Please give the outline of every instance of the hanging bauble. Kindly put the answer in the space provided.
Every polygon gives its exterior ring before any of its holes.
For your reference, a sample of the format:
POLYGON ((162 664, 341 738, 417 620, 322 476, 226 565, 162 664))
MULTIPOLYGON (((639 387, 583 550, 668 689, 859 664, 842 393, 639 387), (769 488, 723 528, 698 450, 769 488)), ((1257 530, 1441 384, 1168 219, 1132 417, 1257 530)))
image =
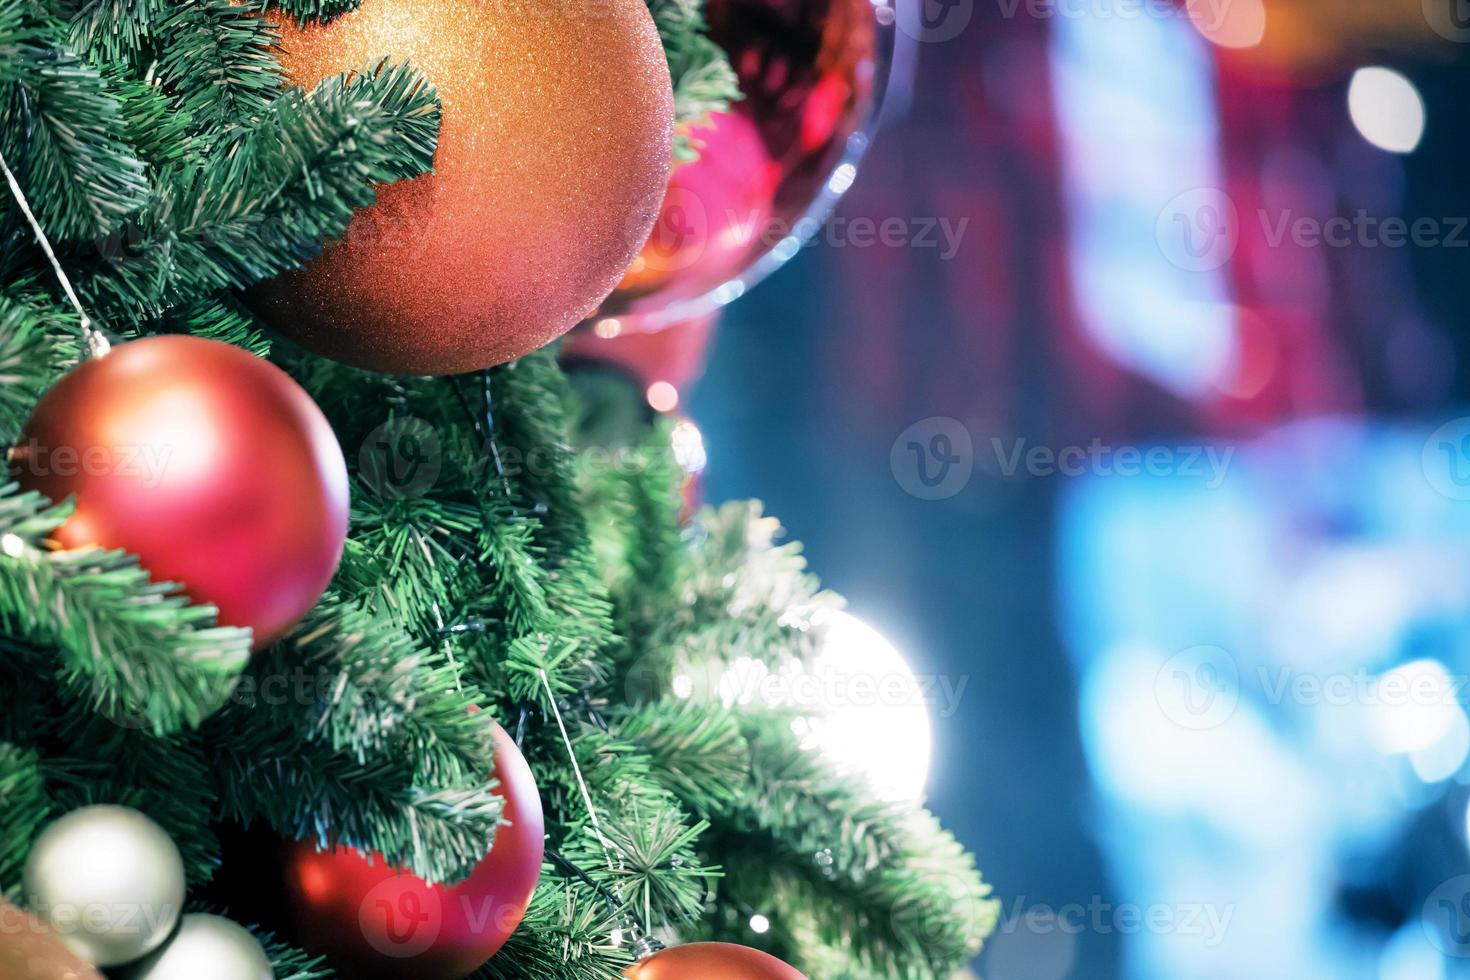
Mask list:
POLYGON ((38 403, 12 456, 12 471, 21 484, 59 502, 75 496, 76 513, 53 534, 57 545, 70 549, 93 545, 133 552, 155 581, 178 582, 195 602, 217 605, 220 624, 253 628, 257 648, 279 636, 316 603, 336 568, 346 538, 349 498, 346 465, 330 425, 310 397, 278 367, 226 343, 185 336, 160 336, 121 344, 104 356, 83 363, 54 386, 38 403))
POLYGON ((699 161, 677 167, 653 233, 617 291, 602 305, 598 318, 635 316, 631 323, 654 330, 725 305, 791 258, 814 233, 853 180, 886 80, 893 42, 894 7, 889 0, 709 0, 706 10, 711 36, 726 52, 739 77, 743 99, 688 132, 701 146, 699 161))
POLYGON ((695 943, 663 949, 641 960, 624 973, 630 980, 806 980, 803 974, 770 954, 735 944, 710 942, 695 943))
POLYGON ((0 899, 0 976, 8 980, 103 980, 102 975, 74 954, 56 934, 30 914, 0 899))
POLYGON ((712 289, 737 276, 753 258, 771 247, 760 240, 771 231, 774 195, 781 178, 780 167, 770 158, 756 124, 743 114, 713 113, 687 132, 699 145, 699 159, 676 166, 652 233, 613 294, 603 305, 602 316, 625 314, 637 321, 637 314, 685 304, 702 307, 701 298, 712 289))
POLYGON ((392 373, 449 374, 489 367, 542 347, 597 309, 632 261, 655 219, 671 171, 673 101, 670 75, 659 35, 643 0, 545 4, 529 0, 365 0, 359 8, 326 24, 282 24, 283 63, 290 81, 306 87, 386 57, 410 61, 432 81, 444 103, 434 173, 381 188, 378 203, 355 216, 344 238, 304 270, 282 276, 256 292, 259 308, 278 329, 316 351, 349 364, 392 373))
POLYGON ((35 841, 24 865, 22 895, 31 911, 57 933, 61 940, 82 959, 103 968, 133 961, 161 945, 179 919, 185 894, 185 876, 181 855, 167 833, 147 816, 123 806, 97 805, 77 809, 50 824, 35 841))
POLYGON ((218 916, 202 914, 184 915, 177 932, 158 950, 140 962, 117 973, 116 980, 268 980, 275 980, 272 964, 263 947, 250 932, 234 922, 218 916))
POLYGON ((494 956, 519 925, 537 884, 544 855, 544 818, 539 793, 530 769, 517 746, 499 725, 493 727, 495 792, 505 800, 504 817, 491 850, 466 880, 454 885, 432 885, 376 855, 370 860, 358 851, 342 847, 318 852, 311 842, 298 842, 286 855, 286 899, 300 942, 323 955, 347 977, 404 980, 459 980, 494 956))

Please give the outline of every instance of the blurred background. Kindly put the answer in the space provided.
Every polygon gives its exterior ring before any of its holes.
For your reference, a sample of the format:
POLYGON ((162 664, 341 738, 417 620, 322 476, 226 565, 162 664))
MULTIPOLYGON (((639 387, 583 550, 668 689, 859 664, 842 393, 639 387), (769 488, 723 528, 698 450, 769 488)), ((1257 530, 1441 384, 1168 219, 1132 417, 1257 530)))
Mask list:
MULTIPOLYGON (((1463 356, 1470 333, 1470 2, 1451 0, 918 0, 899 8, 883 124, 829 226, 766 282, 713 318, 622 338, 617 320, 599 322, 597 338, 620 349, 654 407, 687 416, 707 502, 758 496, 806 548, 814 570, 901 653, 919 681, 933 742, 926 801, 974 852, 1003 905, 1001 926, 973 971, 988 980, 1253 978, 1420 980, 1470 976, 1470 720, 1470 385, 1463 356)), ((873 767, 917 768, 930 731, 880 721, 890 751, 870 754, 873 767)))

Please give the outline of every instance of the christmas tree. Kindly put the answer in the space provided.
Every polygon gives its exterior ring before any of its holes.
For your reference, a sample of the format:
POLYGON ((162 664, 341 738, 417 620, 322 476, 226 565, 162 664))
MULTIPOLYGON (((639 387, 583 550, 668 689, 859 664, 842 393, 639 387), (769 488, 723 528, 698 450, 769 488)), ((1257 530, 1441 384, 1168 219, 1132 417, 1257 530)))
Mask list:
MULTIPOLYGON (((344 453, 351 500, 346 542, 327 589, 273 642, 223 618, 124 549, 64 545, 77 505, 8 483, 0 489, 0 887, 0 914, 22 908, 71 938, 33 891, 43 836, 67 815, 141 813, 164 831, 180 856, 189 912, 227 917, 251 929, 280 980, 360 975, 318 955, 323 937, 292 923, 274 892, 319 848, 346 851, 430 884, 463 882, 525 820, 505 822, 518 789, 501 769, 494 718, 528 763, 544 819, 546 861, 504 944, 472 976, 575 980, 617 977, 654 945, 720 941, 764 949, 814 978, 947 978, 977 952, 997 913, 970 857, 915 803, 886 801, 808 744, 799 708, 722 696, 719 680, 741 658, 780 668, 812 659, 824 610, 837 606, 757 504, 730 504, 686 518, 668 422, 655 423, 615 457, 577 437, 581 407, 549 347, 469 375, 423 377, 367 372, 301 349, 256 319, 253 289, 316 258, 384 188, 432 169, 443 111, 434 84, 396 50, 308 89, 288 86, 271 17, 352 18, 353 0, 287 0, 283 10, 227 0, 0 0, 0 155, 15 193, 0 221, 0 425, 15 468, 39 400, 61 379, 158 337, 201 337, 271 362, 316 402, 344 453)), ((693 0, 651 0, 671 75, 676 120, 692 121, 734 97, 732 77, 693 0)), ((396 950, 380 975, 436 976, 396 950)))

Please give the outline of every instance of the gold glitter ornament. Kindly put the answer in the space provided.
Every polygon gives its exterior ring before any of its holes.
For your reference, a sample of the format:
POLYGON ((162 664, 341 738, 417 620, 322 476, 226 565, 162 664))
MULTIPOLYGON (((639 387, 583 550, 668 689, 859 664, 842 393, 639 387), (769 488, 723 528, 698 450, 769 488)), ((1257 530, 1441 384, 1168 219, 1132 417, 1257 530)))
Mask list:
POLYGON ((345 236, 306 268, 259 286, 252 296, 261 314, 283 333, 319 353, 346 363, 395 374, 452 374, 493 366, 542 347, 592 312, 617 284, 653 228, 672 162, 673 94, 663 47, 644 0, 365 0, 357 10, 330 22, 299 26, 277 10, 267 15, 281 23, 283 63, 290 82, 310 88, 328 77, 388 59, 411 62, 434 82, 444 107, 434 173, 380 188, 378 203, 354 216, 345 236))

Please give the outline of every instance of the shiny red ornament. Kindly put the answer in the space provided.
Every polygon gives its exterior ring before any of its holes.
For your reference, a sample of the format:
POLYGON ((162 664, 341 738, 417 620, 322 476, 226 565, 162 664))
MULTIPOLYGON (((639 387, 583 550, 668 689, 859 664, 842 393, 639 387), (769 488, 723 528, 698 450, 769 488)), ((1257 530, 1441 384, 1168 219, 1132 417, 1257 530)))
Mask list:
POLYGON ((851 169, 861 158, 886 80, 893 42, 894 8, 887 0, 709 0, 706 11, 712 37, 729 56, 744 96, 728 113, 716 113, 687 132, 700 146, 699 160, 676 167, 655 228, 619 287, 600 309, 597 318, 617 317, 640 329, 658 329, 723 306, 785 262, 813 235, 852 180, 851 169))
POLYGON ((349 493, 345 459, 328 422, 307 393, 275 365, 226 343, 186 336, 160 336, 126 343, 75 368, 38 402, 12 456, 12 473, 22 486, 59 502, 75 496, 75 512, 52 536, 66 550, 95 545, 135 553, 154 581, 178 582, 195 602, 215 604, 220 624, 252 628, 257 648, 282 635, 317 602, 337 567, 347 533, 349 493))
POLYGON ((496 954, 520 924, 539 879, 544 852, 544 815, 534 776, 517 746, 500 725, 494 725, 496 794, 505 799, 504 820, 491 849, 466 880, 456 885, 430 885, 412 873, 392 867, 379 854, 370 859, 348 847, 318 852, 311 842, 297 842, 286 855, 285 896, 299 941, 326 957, 346 977, 379 980, 457 980, 472 972, 496 954))
POLYGON ((710 942, 672 947, 653 954, 628 969, 624 975, 631 980, 807 980, 803 974, 772 955, 740 945, 710 942))

